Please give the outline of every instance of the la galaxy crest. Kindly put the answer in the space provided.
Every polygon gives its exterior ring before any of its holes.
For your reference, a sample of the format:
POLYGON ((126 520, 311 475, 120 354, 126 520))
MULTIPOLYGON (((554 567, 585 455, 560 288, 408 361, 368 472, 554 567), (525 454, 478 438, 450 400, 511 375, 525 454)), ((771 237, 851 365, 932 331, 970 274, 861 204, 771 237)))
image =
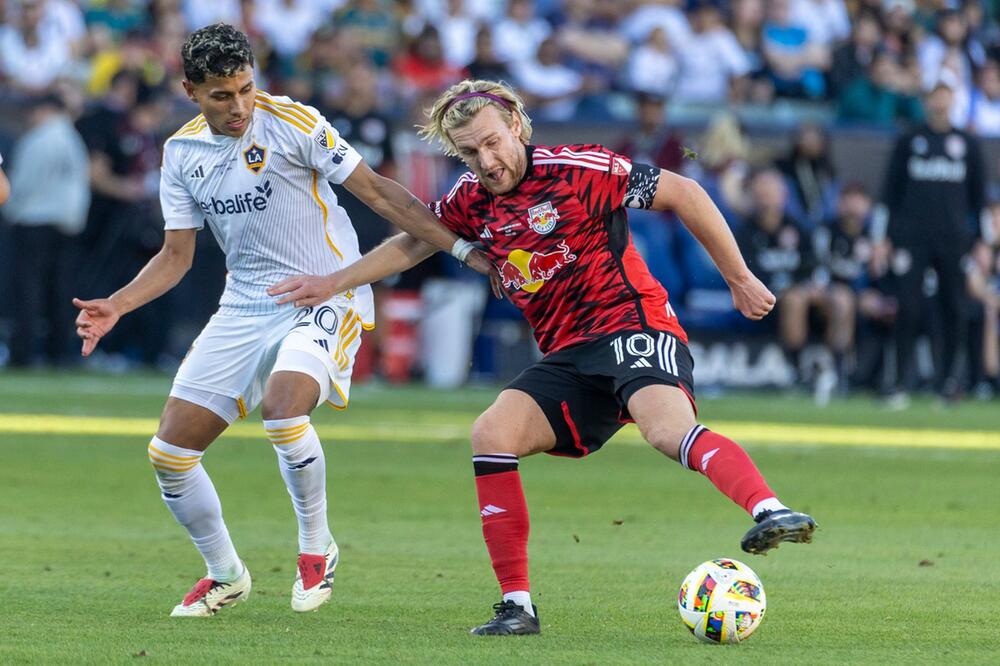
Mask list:
POLYGON ((544 235, 550 233, 555 227, 556 223, 559 218, 559 214, 550 201, 545 203, 528 208, 528 222, 531 229, 540 234, 544 235))
POLYGON ((324 127, 321 131, 315 138, 316 141, 320 147, 327 151, 332 150, 336 146, 336 141, 328 128, 324 127))
POLYGON ((264 167, 266 162, 266 155, 267 149, 259 145, 254 142, 250 147, 243 152, 243 155, 247 168, 257 175, 264 167))

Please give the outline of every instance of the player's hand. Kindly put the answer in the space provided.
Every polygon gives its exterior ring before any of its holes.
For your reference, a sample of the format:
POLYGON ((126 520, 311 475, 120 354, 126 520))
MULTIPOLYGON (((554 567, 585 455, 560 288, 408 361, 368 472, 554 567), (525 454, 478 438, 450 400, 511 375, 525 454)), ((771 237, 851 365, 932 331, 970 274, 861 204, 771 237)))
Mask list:
POLYGON ((116 306, 108 299, 97 299, 85 301, 74 297, 71 303, 81 311, 76 320, 77 334, 83 341, 81 356, 88 357, 96 347, 100 339, 110 331, 120 318, 121 314, 116 306))
POLYGON ((489 277, 492 291, 494 295, 498 299, 502 299, 505 294, 502 287, 502 282, 498 270, 493 262, 486 253, 478 249, 473 249, 466 258, 465 264, 479 273, 489 277))
POLYGON ((333 275, 326 276, 300 275, 285 278, 268 289, 267 293, 271 296, 282 296, 275 302, 279 305, 291 302, 295 308, 318 305, 327 301, 338 292, 333 275))
POLYGON ((745 317, 752 320, 760 320, 772 310, 776 302, 776 298, 756 276, 750 274, 730 285, 734 306, 745 317))

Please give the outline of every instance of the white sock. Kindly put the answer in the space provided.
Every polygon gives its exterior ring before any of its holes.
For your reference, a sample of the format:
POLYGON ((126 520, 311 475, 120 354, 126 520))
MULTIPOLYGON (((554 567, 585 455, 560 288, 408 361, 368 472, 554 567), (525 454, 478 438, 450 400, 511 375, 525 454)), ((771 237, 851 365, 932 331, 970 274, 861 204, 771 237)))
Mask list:
POLYGON ((530 592, 526 591, 514 591, 503 594, 503 601, 512 600, 519 605, 529 614, 533 617, 535 615, 531 600, 530 592))
POLYGON ((309 416, 301 416, 287 419, 264 420, 264 426, 278 456, 280 471, 292 500, 293 507, 298 520, 300 553, 323 554, 333 540, 327 520, 326 477, 325 456, 318 436, 311 424, 309 416))
POLYGON ((202 452, 174 446, 154 437, 148 447, 149 458, 154 468, 164 502, 179 524, 184 527, 205 560, 209 579, 229 583, 242 575, 243 565, 236 552, 222 517, 221 505, 215 489, 207 473, 201 464, 202 452))
POLYGON ((784 505, 775 497, 771 497, 760 501, 754 505, 754 506, 751 512, 755 520, 763 511, 771 511, 786 510, 789 508, 784 505))

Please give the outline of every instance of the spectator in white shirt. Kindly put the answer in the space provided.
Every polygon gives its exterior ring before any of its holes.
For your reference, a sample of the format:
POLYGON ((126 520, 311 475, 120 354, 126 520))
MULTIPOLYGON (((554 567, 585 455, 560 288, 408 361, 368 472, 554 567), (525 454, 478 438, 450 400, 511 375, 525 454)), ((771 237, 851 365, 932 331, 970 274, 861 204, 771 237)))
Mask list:
POLYGON ((555 38, 548 38, 540 44, 536 56, 516 65, 513 70, 519 89, 529 106, 535 109, 531 117, 544 120, 559 121, 571 119, 575 113, 581 97, 587 90, 587 80, 576 71, 563 64, 561 50, 555 38))
POLYGON ((631 42, 636 44, 643 43, 652 31, 656 28, 662 28, 668 39, 675 49, 681 48, 691 34, 691 27, 687 16, 679 5, 683 4, 682 0, 656 0, 643 2, 630 14, 626 18, 621 26, 624 34, 631 42))
POLYGON ((635 49, 628 63, 628 82, 630 87, 637 91, 667 97, 672 93, 678 74, 678 61, 667 38, 665 30, 661 27, 656 27, 650 32, 648 37, 642 45, 635 49))
POLYGON ((792 21, 805 27, 808 34, 808 38, 811 43, 829 46, 848 38, 851 31, 851 22, 844 0, 794 0, 791 7, 792 21))
POLYGON ((282 58, 294 58, 304 51, 309 44, 313 33, 322 23, 324 19, 311 0, 270 0, 272 1, 259 3, 254 19, 255 27, 263 33, 272 44, 276 53, 282 58))
POLYGON ((439 31, 446 61, 454 67, 466 67, 475 57, 475 43, 478 26, 477 21, 465 10, 465 4, 463 0, 447 0, 447 13, 435 22, 439 31))
POLYGON ((968 127, 969 131, 985 137, 1000 137, 1000 64, 993 60, 988 60, 977 76, 977 86, 972 90, 970 113, 968 127))
POLYGON ((540 45, 551 33, 551 26, 547 21, 535 15, 534 6, 532 0, 511 0, 508 9, 508 15, 495 26, 493 39, 497 55, 505 62, 511 65, 531 59, 536 54, 540 45))
POLYGON ((724 25, 720 8, 709 0, 700 0, 696 4, 692 17, 693 32, 683 45, 675 45, 675 51, 679 57, 680 71, 673 99, 680 102, 704 104, 719 104, 731 99, 742 99, 746 86, 746 76, 750 71, 751 65, 743 49, 731 31, 724 25))
POLYGON ((14 87, 30 93, 38 93, 49 87, 58 77, 68 73, 72 62, 70 49, 67 43, 56 31, 43 29, 41 23, 43 9, 39 0, 23 0, 16 23, 0 26, 0 71, 14 87))

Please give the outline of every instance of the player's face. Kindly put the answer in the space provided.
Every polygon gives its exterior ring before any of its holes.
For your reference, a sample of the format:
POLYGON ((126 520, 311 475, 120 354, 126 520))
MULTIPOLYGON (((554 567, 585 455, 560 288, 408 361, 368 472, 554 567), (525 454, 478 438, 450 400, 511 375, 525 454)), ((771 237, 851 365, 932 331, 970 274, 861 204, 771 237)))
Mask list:
POLYGON ((236 137, 242 136, 250 125, 254 108, 256 90, 254 81, 252 68, 246 67, 230 77, 207 76, 202 83, 182 82, 190 99, 197 103, 213 133, 236 137))
POLYGON ((481 184, 494 194, 503 194, 512 190, 523 177, 526 167, 525 145, 520 141, 521 125, 519 116, 515 113, 512 124, 508 125, 498 109, 491 105, 482 109, 465 125, 450 131, 449 135, 458 149, 460 157, 477 176, 481 184))

